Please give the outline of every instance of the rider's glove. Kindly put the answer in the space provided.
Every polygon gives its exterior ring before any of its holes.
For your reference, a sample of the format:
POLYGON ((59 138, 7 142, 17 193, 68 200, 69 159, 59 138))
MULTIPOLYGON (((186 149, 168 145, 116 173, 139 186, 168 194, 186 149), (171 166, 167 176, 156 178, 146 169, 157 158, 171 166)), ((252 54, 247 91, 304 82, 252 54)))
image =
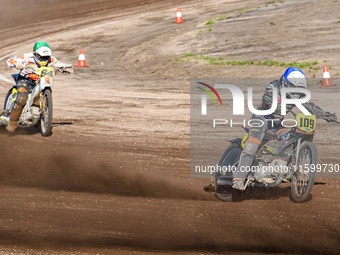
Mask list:
POLYGON ((27 65, 24 66, 25 70, 29 73, 37 73, 38 69, 38 68, 32 65, 27 64, 27 65))
POLYGON ((20 62, 16 62, 18 63, 15 63, 15 68, 19 70, 23 69, 24 65, 20 62))
POLYGON ((62 69, 63 74, 64 73, 67 73, 72 74, 73 72, 73 67, 66 67, 62 69))
POLYGON ((337 122, 337 116, 334 114, 327 112, 324 114, 324 116, 327 122, 337 122))

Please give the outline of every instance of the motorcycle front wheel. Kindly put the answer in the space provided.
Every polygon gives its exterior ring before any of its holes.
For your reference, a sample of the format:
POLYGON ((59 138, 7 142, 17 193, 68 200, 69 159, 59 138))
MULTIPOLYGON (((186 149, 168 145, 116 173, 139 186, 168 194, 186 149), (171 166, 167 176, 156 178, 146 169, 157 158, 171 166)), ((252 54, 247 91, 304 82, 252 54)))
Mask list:
POLYGON ((312 142, 308 141, 301 144, 300 150, 297 161, 297 168, 294 172, 292 177, 291 184, 292 200, 297 203, 301 203, 305 202, 309 199, 312 188, 313 187, 316 174, 317 154, 315 146, 312 142))
POLYGON ((52 125, 53 104, 52 101, 52 94, 50 90, 46 90, 42 93, 40 101, 41 99, 40 107, 42 112, 41 114, 40 127, 41 131, 41 135, 45 137, 51 135, 52 125))

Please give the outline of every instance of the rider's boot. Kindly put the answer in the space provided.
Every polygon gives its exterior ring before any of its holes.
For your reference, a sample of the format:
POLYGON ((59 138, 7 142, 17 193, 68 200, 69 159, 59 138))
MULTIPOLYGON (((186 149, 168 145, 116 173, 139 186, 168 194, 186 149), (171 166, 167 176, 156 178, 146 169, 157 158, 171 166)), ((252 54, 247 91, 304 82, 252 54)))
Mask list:
POLYGON ((18 121, 10 121, 8 126, 7 127, 8 132, 12 134, 14 133, 18 126, 18 121))
POLYGON ((255 138, 248 138, 248 140, 245 144, 245 148, 242 152, 240 157, 239 162, 233 181, 233 188, 239 190, 243 191, 246 187, 245 188, 244 182, 248 174, 249 170, 247 167, 249 168, 251 165, 253 161, 259 145, 261 141, 259 139, 255 138))
POLYGON ((256 128, 250 128, 249 132, 249 136, 245 144, 244 150, 242 152, 240 157, 239 162, 233 181, 233 188, 240 190, 245 190, 244 182, 249 172, 249 168, 252 164, 258 149, 262 141, 264 136, 267 129, 267 123, 264 118, 260 116, 255 115, 252 117, 253 123, 252 121, 253 125, 256 125, 256 128))
POLYGON ((18 121, 21 113, 23 109, 27 99, 27 95, 28 89, 27 91, 26 87, 20 87, 18 90, 17 100, 16 101, 11 112, 10 117, 9 125, 7 127, 8 132, 10 133, 14 133, 18 126, 18 121))
POLYGON ((239 178, 235 178, 234 177, 233 182, 232 188, 242 191, 246 190, 245 189, 244 180, 239 178))
POLYGON ((8 132, 10 133, 14 133, 18 126, 18 121, 23 108, 24 107, 17 103, 16 103, 13 108, 10 115, 10 119, 9 123, 7 127, 8 132))

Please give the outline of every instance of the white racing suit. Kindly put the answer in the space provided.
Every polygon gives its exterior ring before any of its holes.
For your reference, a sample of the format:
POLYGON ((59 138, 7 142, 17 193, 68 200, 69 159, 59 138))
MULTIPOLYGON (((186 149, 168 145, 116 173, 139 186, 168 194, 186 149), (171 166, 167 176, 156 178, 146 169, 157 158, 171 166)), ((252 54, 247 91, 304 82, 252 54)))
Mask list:
MULTIPOLYGON (((25 65, 30 67, 28 68, 22 68, 19 73, 19 77, 16 84, 17 88, 17 95, 15 103, 10 113, 10 117, 9 119, 11 124, 17 125, 20 115, 25 104, 30 90, 33 89, 36 84, 35 82, 39 79, 39 75, 33 72, 41 67, 36 61, 34 57, 33 53, 27 53, 22 55, 19 57, 13 57, 7 60, 8 67, 14 67, 23 66, 25 65)), ((52 55, 47 62, 47 66, 53 67, 55 64, 60 62, 54 57, 52 55)))

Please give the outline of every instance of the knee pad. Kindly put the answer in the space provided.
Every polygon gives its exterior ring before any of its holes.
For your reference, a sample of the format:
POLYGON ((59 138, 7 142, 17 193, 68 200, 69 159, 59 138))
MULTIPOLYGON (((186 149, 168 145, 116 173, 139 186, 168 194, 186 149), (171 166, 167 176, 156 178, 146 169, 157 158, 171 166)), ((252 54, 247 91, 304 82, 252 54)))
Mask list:
POLYGON ((28 95, 28 93, 19 92, 19 89, 18 91, 17 98, 15 104, 16 106, 23 107, 26 103, 28 95))
POLYGON ((256 143, 251 142, 247 142, 245 145, 244 153, 248 154, 252 156, 255 156, 257 152, 259 145, 256 143))

